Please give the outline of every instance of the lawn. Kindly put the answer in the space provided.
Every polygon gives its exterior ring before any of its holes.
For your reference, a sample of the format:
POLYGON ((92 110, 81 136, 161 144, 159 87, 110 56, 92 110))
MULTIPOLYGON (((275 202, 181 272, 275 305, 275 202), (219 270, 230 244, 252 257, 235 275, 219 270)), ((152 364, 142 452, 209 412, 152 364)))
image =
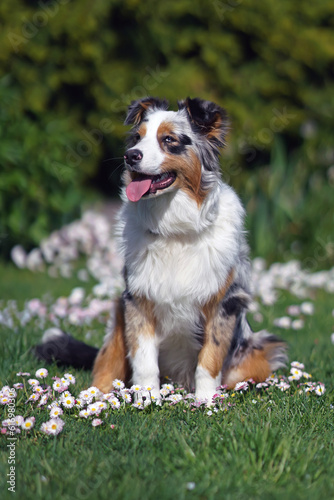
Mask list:
MULTIPOLYGON (((16 415, 35 416, 34 426, 15 435, 18 439, 10 442, 8 433, 1 435, 1 499, 11 498, 12 492, 8 491, 10 443, 15 441, 15 491, 22 499, 84 499, 109 498, 113 500, 162 499, 325 499, 334 497, 334 386, 333 363, 334 346, 330 340, 333 329, 333 272, 310 277, 297 270, 293 264, 266 272, 259 261, 254 265, 256 302, 248 317, 255 330, 265 328, 283 337, 289 343, 289 360, 305 364, 303 371, 313 375, 310 379, 303 377, 288 381, 290 366, 280 372, 277 381, 259 389, 252 384, 239 390, 223 392, 214 409, 193 405, 191 399, 183 399, 176 403, 166 400, 161 407, 152 404, 140 410, 124 402, 116 390, 115 395, 121 403, 120 408, 111 410, 111 405, 98 416, 104 423, 94 428, 91 422, 97 415, 86 418, 79 417, 79 408, 63 408, 64 430, 54 436, 41 432, 41 424, 49 420, 48 406, 38 407, 36 402, 26 402, 33 391, 28 382, 42 366, 29 351, 48 326, 60 326, 78 338, 100 346, 108 320, 107 307, 120 285, 120 279, 107 274, 105 266, 115 258, 113 252, 106 252, 109 242, 99 240, 98 251, 87 249, 78 253, 71 261, 72 272, 61 270, 65 259, 55 259, 40 271, 16 268, 13 264, 0 264, 0 336, 1 346, 0 387, 23 382, 23 388, 17 388, 16 415), (324 394, 305 388, 325 387, 324 394), (89 277, 76 272, 88 267, 89 277), (30 372, 30 376, 16 376, 20 372, 30 372), (289 309, 292 304, 300 307, 289 309)), ((52 385, 52 376, 62 377, 69 372, 76 378, 76 383, 68 388, 75 397, 90 386, 90 373, 48 365, 49 376, 40 383, 52 385)), ((0 422, 7 418, 8 406, 2 405, 0 422)), ((118 262, 113 272, 119 271, 118 262)), ((95 232, 98 225, 91 224, 95 232)))

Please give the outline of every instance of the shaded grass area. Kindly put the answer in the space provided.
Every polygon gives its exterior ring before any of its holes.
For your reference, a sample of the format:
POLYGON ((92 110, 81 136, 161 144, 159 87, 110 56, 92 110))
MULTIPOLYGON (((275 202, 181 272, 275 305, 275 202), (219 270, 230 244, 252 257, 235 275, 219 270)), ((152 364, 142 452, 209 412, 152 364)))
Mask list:
MULTIPOLYGON (((208 416, 206 410, 184 411, 183 405, 165 406, 161 409, 149 407, 142 411, 130 408, 112 412, 105 420, 104 426, 92 428, 90 421, 64 417, 66 424, 63 432, 55 438, 33 434, 22 434, 16 445, 16 492, 19 498, 30 499, 42 498, 87 499, 109 498, 113 500, 162 499, 283 499, 334 498, 334 426, 333 361, 334 347, 330 342, 330 334, 333 328, 332 297, 322 291, 314 295, 315 315, 305 319, 305 328, 297 332, 288 330, 283 332, 271 326, 273 319, 284 314, 287 305, 300 302, 286 293, 281 293, 277 304, 270 308, 262 308, 264 319, 263 324, 252 324, 255 329, 266 328, 284 337, 290 345, 289 359, 304 362, 306 371, 313 373, 313 379, 326 383, 325 396, 299 394, 295 391, 285 393, 277 390, 237 393, 230 398, 234 405, 228 411, 208 416)), ((32 324, 13 332, 0 327, 0 347, 1 351, 0 386, 20 381, 15 375, 20 370, 33 372, 42 366, 31 356, 30 348, 40 338, 41 332, 32 324)), ((0 297, 8 299, 42 297, 51 287, 53 296, 69 293, 73 284, 65 279, 58 283, 42 275, 34 275, 9 268, 4 273, 0 288, 0 297), (11 281, 10 295, 3 283, 11 281), (27 284, 21 288, 21 280, 27 284)), ((1 436, 1 451, 0 470, 2 498, 12 498, 7 489, 8 459, 7 436, 1 436)), ((70 370, 77 379, 75 394, 90 384, 90 374, 76 370, 70 370)), ((45 410, 37 410, 35 429, 39 429, 41 422, 46 420, 45 410)), ((88 327, 73 327, 72 334, 84 339, 88 327)), ((50 375, 63 374, 66 370, 51 366, 50 375)), ((102 339, 104 325, 94 325, 102 339)), ((1 407, 1 419, 6 418, 1 407)))

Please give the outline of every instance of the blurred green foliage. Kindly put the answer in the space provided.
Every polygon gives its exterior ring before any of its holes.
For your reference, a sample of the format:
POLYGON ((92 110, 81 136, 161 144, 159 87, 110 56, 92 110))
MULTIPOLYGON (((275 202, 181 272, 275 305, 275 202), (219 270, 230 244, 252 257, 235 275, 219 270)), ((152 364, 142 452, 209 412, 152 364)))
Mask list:
POLYGON ((331 140, 334 110, 334 4, 329 0, 320 3, 266 0, 259 2, 248 0, 207 1, 185 0, 166 2, 131 0, 54 0, 30 2, 22 0, 8 0, 0 4, 0 72, 7 80, 2 80, 1 92, 15 96, 15 112, 2 109, 0 160, 3 221, 0 232, 8 232, 18 241, 34 244, 43 233, 59 224, 59 215, 71 217, 85 186, 94 184, 108 194, 119 177, 113 173, 121 163, 124 135, 123 119, 130 100, 149 95, 165 96, 175 105, 177 100, 188 95, 214 100, 227 108, 231 122, 229 144, 222 161, 224 176, 237 190, 246 205, 252 250, 271 259, 288 258, 295 252, 298 258, 312 257, 318 266, 323 267, 333 262, 333 178, 334 148, 331 140))

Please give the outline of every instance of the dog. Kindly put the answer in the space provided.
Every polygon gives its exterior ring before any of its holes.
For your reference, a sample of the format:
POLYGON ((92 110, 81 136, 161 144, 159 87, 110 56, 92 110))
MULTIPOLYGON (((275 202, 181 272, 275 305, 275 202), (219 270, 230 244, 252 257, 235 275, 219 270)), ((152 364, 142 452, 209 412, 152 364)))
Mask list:
POLYGON ((125 165, 121 198, 123 202, 118 219, 116 232, 124 262, 125 291, 117 302, 114 328, 106 335, 103 346, 99 351, 67 335, 47 336, 37 348, 37 354, 40 358, 87 368, 93 367, 93 384, 103 392, 110 392, 115 378, 144 387, 153 386, 152 396, 159 400, 161 379, 166 376, 191 391, 195 386, 195 396, 210 405, 219 385, 225 384, 230 389, 240 382, 251 378, 256 382, 263 381, 274 371, 286 364, 286 346, 283 341, 265 331, 253 333, 246 318, 247 309, 251 299, 251 271, 244 229, 244 209, 234 190, 222 181, 219 159, 228 129, 227 112, 215 103, 196 98, 179 101, 177 111, 169 110, 168 102, 163 99, 148 97, 131 102, 124 124, 132 126, 124 158, 125 165))

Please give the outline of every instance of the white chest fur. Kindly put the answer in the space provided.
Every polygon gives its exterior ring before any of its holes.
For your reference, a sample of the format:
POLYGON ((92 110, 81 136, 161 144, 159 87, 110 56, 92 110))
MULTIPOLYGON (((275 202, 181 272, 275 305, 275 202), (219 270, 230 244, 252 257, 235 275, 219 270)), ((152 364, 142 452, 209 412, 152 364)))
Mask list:
POLYGON ((162 196, 157 199, 158 204, 154 206, 151 200, 142 200, 138 203, 125 202, 119 219, 118 233, 127 271, 128 287, 131 293, 143 296, 155 303, 156 307, 174 310, 179 318, 190 313, 192 308, 205 303, 224 286, 229 272, 237 264, 240 234, 243 222, 243 209, 237 196, 232 189, 224 184, 219 184, 215 192, 209 195, 204 205, 199 208, 196 203, 181 193, 171 199, 162 196), (157 234, 152 234, 152 230, 157 230, 157 234))

